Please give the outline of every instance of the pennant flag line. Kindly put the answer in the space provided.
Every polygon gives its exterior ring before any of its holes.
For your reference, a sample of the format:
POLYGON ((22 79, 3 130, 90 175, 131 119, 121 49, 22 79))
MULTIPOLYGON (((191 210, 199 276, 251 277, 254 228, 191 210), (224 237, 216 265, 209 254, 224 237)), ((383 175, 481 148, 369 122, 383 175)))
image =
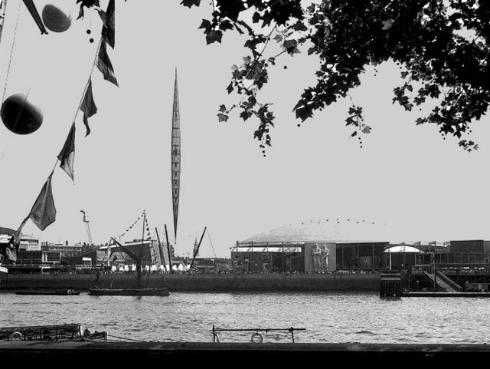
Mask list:
POLYGON ((112 64, 107 53, 106 47, 106 43, 104 39, 102 39, 101 44, 97 58, 97 65, 98 69, 103 73, 104 79, 109 81, 118 86, 118 84, 113 68, 112 64))
POLYGON ((67 173, 70 178, 74 181, 74 167, 75 145, 75 123, 73 123, 67 138, 63 147, 61 151, 58 156, 58 158, 60 161, 60 167, 67 173))
POLYGON ((86 133, 85 137, 89 135, 91 131, 89 126, 88 123, 88 118, 92 116, 97 112, 97 108, 94 101, 93 96, 91 79, 89 79, 88 85, 82 103, 80 107, 80 110, 84 113, 83 116, 83 121, 86 128, 86 133))
POLYGON ((102 37, 114 50, 115 44, 115 0, 110 0, 107 9, 105 13, 101 11, 99 13, 104 23, 102 31, 102 37))
POLYGON ((55 221, 56 217, 56 210, 52 193, 51 182, 53 171, 49 176, 37 198, 30 212, 30 218, 38 228, 42 231, 55 221))

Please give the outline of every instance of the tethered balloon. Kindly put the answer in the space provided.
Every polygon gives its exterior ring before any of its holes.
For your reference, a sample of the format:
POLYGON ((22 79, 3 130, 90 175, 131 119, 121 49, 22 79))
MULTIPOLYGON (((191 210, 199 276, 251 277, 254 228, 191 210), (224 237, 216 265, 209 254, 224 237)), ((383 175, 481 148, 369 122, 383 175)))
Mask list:
POLYGON ((8 129, 16 134, 25 135, 35 132, 41 125, 43 121, 43 116, 39 108, 35 106, 27 100, 27 96, 23 94, 14 94, 7 98, 2 105, 0 114, 3 122, 8 129))
POLYGON ((42 18, 43 22, 48 29, 53 32, 64 32, 70 28, 71 24, 71 18, 69 14, 67 15, 64 11, 57 7, 51 4, 44 5, 42 12, 42 18))

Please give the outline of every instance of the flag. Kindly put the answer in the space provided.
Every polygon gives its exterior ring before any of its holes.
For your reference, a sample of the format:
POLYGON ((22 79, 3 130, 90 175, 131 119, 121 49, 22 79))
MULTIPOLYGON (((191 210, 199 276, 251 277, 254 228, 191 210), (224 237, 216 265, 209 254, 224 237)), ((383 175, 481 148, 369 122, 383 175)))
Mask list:
POLYGON ((75 145, 75 123, 73 123, 67 138, 63 147, 61 151, 58 156, 58 158, 60 161, 60 167, 69 175, 72 180, 74 180, 74 167, 75 145))
POLYGON ((56 217, 56 210, 52 193, 51 184, 52 172, 48 178, 36 200, 30 212, 29 216, 31 220, 35 223, 38 228, 42 231, 55 221, 56 217))
POLYGON ((107 8, 106 12, 100 11, 99 13, 104 23, 102 31, 102 37, 114 50, 115 42, 115 0, 110 0, 107 8))
POLYGON ((112 64, 107 53, 106 46, 106 42, 103 37, 101 44, 98 54, 97 59, 97 65, 98 69, 103 73, 104 79, 109 81, 113 83, 118 87, 118 83, 113 69, 112 64))
POLYGON ((82 103, 80 107, 80 110, 84 113, 83 117, 83 121, 86 128, 86 135, 87 137, 90 133, 90 128, 88 124, 88 118, 92 116, 97 112, 97 108, 94 101, 93 97, 91 79, 89 79, 88 85, 82 103))

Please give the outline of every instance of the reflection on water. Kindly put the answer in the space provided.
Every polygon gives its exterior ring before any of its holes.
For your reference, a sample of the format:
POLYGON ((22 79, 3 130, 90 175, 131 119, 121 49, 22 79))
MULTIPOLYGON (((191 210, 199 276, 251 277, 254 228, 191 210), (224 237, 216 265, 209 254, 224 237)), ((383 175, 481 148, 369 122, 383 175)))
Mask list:
MULTIPOLYGON (((212 341, 211 331, 213 324, 220 328, 285 328, 294 327, 307 329, 294 335, 297 342, 348 342, 381 343, 485 343, 490 341, 490 299, 480 298, 405 298, 387 301, 379 298, 378 294, 334 293, 266 293, 262 294, 246 293, 173 293, 167 297, 90 296, 84 293, 77 296, 33 296, 2 293, 0 297, 0 326, 78 323, 93 330, 106 330, 111 335, 147 341, 212 341)), ((220 334, 221 342, 232 341, 247 342, 250 338, 250 333, 224 332, 220 334)), ((264 337, 264 342, 289 342, 289 333, 271 332, 264 337)))

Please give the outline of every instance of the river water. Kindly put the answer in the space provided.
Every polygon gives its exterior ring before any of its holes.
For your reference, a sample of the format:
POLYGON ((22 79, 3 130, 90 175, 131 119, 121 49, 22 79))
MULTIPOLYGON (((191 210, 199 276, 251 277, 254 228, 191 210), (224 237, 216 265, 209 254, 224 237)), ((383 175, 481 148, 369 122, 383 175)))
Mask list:
MULTIPOLYGON (((213 324, 219 328, 307 328, 295 334, 296 342, 416 343, 490 343, 490 299, 480 298, 403 298, 399 300, 382 300, 377 293, 174 293, 167 297, 92 296, 82 292, 79 296, 35 296, 0 293, 0 327, 10 326, 77 323, 92 330, 106 330, 113 340, 121 339, 151 341, 195 341, 208 342, 212 340, 211 328, 213 324)), ((221 333, 220 342, 249 342, 251 333, 221 333)), ((264 335, 264 342, 290 342, 287 332, 264 335)))

